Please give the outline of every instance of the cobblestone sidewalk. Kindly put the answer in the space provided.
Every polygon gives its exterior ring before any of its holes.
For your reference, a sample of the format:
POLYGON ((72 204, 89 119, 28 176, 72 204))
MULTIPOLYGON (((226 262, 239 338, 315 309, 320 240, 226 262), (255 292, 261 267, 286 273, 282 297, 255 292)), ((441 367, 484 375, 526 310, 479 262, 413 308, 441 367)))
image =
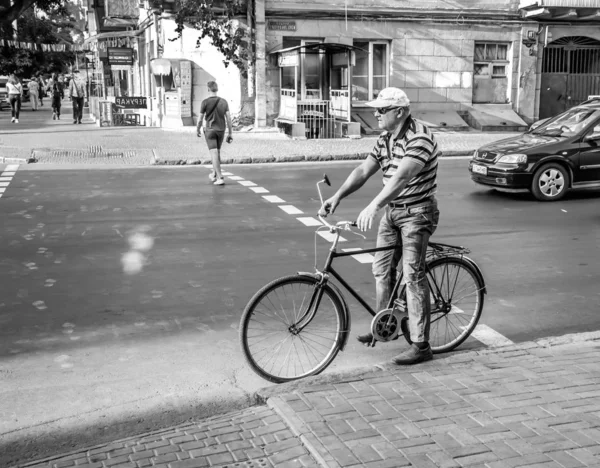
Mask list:
MULTIPOLYGON (((49 108, 45 107, 34 113, 27 112, 19 125, 10 124, 8 112, 0 113, 0 163, 74 164, 78 163, 140 165, 159 164, 163 165, 210 164, 210 155, 204 140, 198 138, 193 131, 167 131, 159 128, 133 127, 98 127, 87 117, 83 125, 73 125, 68 117, 69 109, 63 109, 66 119, 53 122, 49 108)), ((372 149, 377 137, 371 136, 353 139, 293 140, 271 128, 258 131, 235 131, 233 144, 223 144, 221 159, 224 164, 302 161, 326 161, 364 158, 372 149)), ((481 132, 473 130, 464 132, 440 131, 435 134, 444 156, 471 155, 479 146, 513 136, 517 133, 497 132, 481 132)))
POLYGON ((267 407, 257 407, 192 424, 128 439, 22 466, 59 468, 75 466, 112 467, 136 467, 159 466, 173 468, 210 467, 297 467, 306 466, 390 468, 408 466, 423 468, 481 467, 494 468, 508 467, 569 468, 600 466, 600 353, 599 336, 593 335, 585 341, 550 346, 549 342, 529 343, 483 351, 449 354, 415 367, 403 368, 385 364, 373 370, 343 374, 325 375, 266 389, 259 394, 267 403, 267 407))

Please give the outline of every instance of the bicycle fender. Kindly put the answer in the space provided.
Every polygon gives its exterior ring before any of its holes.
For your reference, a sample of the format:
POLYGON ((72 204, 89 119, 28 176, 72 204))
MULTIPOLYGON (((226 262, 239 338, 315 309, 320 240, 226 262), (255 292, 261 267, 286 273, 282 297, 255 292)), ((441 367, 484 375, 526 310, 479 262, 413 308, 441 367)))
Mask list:
MULTIPOLYGON (((328 281, 326 287, 329 287, 331 291, 337 298, 342 306, 342 314, 344 323, 342 323, 342 334, 340 342, 340 351, 343 351, 347 343, 348 339, 350 335, 351 323, 351 318, 347 304, 338 286, 328 281)), ((314 273, 310 272, 299 272, 296 274, 303 276, 307 276, 312 278, 316 280, 321 280, 320 276, 314 273)))
POLYGON ((473 260, 465 255, 462 255, 461 258, 467 262, 473 269, 479 280, 483 286, 483 290, 484 294, 487 294, 487 290, 483 275, 481 270, 474 260, 473 260))

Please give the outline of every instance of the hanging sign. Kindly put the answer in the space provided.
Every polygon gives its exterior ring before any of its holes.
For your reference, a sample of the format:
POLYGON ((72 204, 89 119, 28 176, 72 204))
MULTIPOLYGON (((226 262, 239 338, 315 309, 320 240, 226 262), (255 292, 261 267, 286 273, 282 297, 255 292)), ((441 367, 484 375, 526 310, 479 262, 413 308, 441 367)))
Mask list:
POLYGON ((123 96, 119 96, 115 98, 115 102, 116 106, 127 109, 147 109, 147 97, 135 97, 133 96, 129 97, 123 96))
POLYGON ((298 54, 297 50, 292 52, 283 52, 278 55, 278 63, 279 67, 298 66, 298 54))
POLYGON ((296 22, 294 21, 268 21, 268 30, 290 31, 296 31, 296 22))
POLYGON ((110 65, 133 65, 133 48, 115 47, 108 47, 107 51, 108 53, 108 61, 110 65))

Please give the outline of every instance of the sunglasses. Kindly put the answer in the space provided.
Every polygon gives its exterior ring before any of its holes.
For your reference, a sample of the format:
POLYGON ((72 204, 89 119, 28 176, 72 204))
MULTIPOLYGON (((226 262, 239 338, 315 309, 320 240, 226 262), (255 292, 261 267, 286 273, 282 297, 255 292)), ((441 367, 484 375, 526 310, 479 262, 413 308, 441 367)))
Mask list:
POLYGON ((372 113, 375 115, 379 114, 380 115, 384 115, 390 111, 395 109, 399 109, 399 107, 390 107, 386 108, 376 108, 375 112, 372 113))

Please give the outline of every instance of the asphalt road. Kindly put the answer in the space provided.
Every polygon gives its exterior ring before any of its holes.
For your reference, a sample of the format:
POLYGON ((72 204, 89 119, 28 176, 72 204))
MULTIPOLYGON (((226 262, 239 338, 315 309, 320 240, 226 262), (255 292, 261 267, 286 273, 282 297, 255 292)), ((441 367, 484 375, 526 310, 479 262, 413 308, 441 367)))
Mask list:
MULTIPOLYGON (((253 293, 273 278, 314 268, 314 230, 295 218, 314 216, 319 206, 315 184, 326 171, 336 189, 357 162, 227 166, 232 175, 251 182, 228 180, 224 188, 210 185, 205 167, 122 169, 19 166, 0 200, 0 288, 0 440, 0 465, 57 452, 82 444, 98 443, 245 405, 254 390, 269 385, 249 370, 240 354, 237 331, 240 314, 253 293), (296 207, 303 214, 288 214, 280 205, 296 207), (262 197, 275 195, 284 201, 270 202, 262 197), (255 187, 264 187, 269 193, 254 193, 255 187)), ((477 187, 468 179, 466 160, 442 160, 439 176, 440 225, 433 239, 469 247, 485 275, 488 289, 482 324, 488 332, 465 343, 461 349, 483 349, 497 339, 519 342, 550 336, 600 329, 598 275, 600 230, 597 210, 598 192, 570 194, 564 201, 543 204, 526 195, 507 195, 477 187)), ((326 372, 366 366, 389 360, 405 345, 399 341, 367 350, 353 340, 326 372)), ((339 260, 339 270, 373 304, 374 287, 369 265, 350 258, 339 260)), ((344 202, 337 211, 338 219, 354 219, 381 186, 378 178, 344 202)), ((369 328, 369 317, 354 300, 348 298, 353 315, 353 335, 369 328)), ((344 247, 371 246, 375 240, 374 230, 365 241, 349 241, 344 247)), ((318 237, 319 258, 322 262, 328 242, 318 237)))

